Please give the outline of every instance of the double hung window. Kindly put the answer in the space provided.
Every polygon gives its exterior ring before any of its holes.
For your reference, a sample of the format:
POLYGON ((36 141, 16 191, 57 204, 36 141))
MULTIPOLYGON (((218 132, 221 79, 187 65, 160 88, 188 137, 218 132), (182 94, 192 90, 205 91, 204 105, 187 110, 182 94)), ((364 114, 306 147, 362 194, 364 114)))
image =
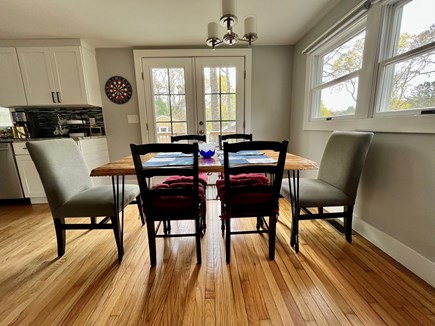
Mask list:
POLYGON ((435 6, 434 0, 408 0, 406 1, 398 1, 387 7, 384 22, 383 46, 379 68, 379 96, 377 104, 377 113, 400 113, 407 112, 414 115, 419 109, 435 108, 435 6))
POLYGON ((316 130, 357 129, 393 132, 423 132, 434 133, 435 101, 435 0, 390 0, 378 1, 373 0, 361 3, 306 48, 307 60, 306 117, 303 128, 316 130))
POLYGON ((351 28, 345 33, 336 37, 314 53, 313 58, 313 73, 311 81, 311 119, 355 115, 358 96, 358 89, 364 49, 365 33, 365 21, 362 21, 351 28))

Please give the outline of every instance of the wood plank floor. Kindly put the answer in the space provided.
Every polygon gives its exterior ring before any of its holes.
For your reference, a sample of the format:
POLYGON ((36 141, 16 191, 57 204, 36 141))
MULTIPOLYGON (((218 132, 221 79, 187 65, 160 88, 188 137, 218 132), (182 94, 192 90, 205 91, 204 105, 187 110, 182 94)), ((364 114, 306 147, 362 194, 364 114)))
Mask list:
MULTIPOLYGON (((357 234, 351 246, 331 225, 322 221, 302 221, 300 229, 301 251, 297 256, 289 245, 290 219, 288 203, 282 199, 277 234, 276 260, 270 262, 267 257, 268 244, 266 235, 241 235, 233 237, 231 263, 225 264, 225 247, 220 228, 218 201, 210 200, 208 204, 208 229, 202 240, 202 266, 196 265, 195 243, 193 238, 157 239, 157 266, 150 269, 146 228, 141 226, 135 205, 128 207, 126 213, 125 238, 125 255, 122 263, 118 263, 113 232, 105 230, 83 231, 68 231, 66 253, 61 259, 57 258, 55 235, 50 213, 47 205, 0 205, 0 325, 330 325, 435 325, 435 290, 357 234)), ((235 221, 233 229, 254 227, 256 222, 244 219, 235 221)), ((188 230, 193 227, 189 222, 172 223, 173 230, 188 230)))

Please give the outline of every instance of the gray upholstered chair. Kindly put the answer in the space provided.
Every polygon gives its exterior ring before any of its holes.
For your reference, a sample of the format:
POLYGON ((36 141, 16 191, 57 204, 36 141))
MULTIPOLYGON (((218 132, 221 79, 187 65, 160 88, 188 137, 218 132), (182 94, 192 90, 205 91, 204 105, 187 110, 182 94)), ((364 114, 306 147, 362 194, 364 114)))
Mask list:
MULTIPOLYGON (((66 229, 113 229, 118 250, 118 258, 121 262, 123 255, 122 230, 120 226, 119 211, 115 211, 113 187, 109 185, 105 186, 94 186, 85 161, 75 141, 71 139, 58 139, 54 140, 32 141, 26 143, 27 147, 41 179, 48 201, 54 222, 57 240, 59 258, 65 253, 66 235, 66 229), (65 218, 90 217, 90 224, 80 223, 66 224, 65 218), (104 217, 101 221, 97 223, 97 217, 104 217)), ((125 185, 124 198, 124 206, 135 200, 140 201, 140 191, 137 185, 125 185)), ((120 203, 119 210, 124 207, 120 203)), ((143 216, 140 210, 143 225, 143 216)))
POLYGON ((356 198, 359 180, 369 147, 373 137, 373 133, 369 132, 348 132, 334 131, 331 135, 326 146, 320 165, 317 178, 313 179, 305 178, 299 178, 299 199, 296 203, 297 198, 290 192, 289 182, 294 189, 297 185, 294 179, 283 180, 281 194, 291 202, 293 207, 291 237, 290 245, 295 247, 297 253, 299 249, 298 238, 298 225, 300 220, 317 219, 324 219, 340 217, 344 218, 345 238, 350 243, 352 239, 352 221, 353 209, 356 198), (323 207, 340 206, 344 207, 342 212, 324 212, 323 207), (317 208, 319 213, 315 214, 307 208, 317 208), (304 210, 305 214, 300 214, 300 210, 304 210))

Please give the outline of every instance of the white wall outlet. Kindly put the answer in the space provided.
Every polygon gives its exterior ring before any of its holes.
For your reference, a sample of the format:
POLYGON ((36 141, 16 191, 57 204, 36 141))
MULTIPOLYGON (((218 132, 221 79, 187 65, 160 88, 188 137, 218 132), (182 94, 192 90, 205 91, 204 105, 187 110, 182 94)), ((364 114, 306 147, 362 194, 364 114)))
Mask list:
POLYGON ((139 119, 138 115, 127 115, 128 121, 128 123, 132 123, 135 124, 139 123, 139 119))

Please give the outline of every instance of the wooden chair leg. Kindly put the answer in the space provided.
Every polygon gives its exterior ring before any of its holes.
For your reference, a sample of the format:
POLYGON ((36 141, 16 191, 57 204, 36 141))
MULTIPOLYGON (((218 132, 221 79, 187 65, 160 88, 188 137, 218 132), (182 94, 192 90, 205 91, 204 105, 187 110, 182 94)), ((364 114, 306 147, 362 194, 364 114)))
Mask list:
POLYGON ((230 263, 231 243, 231 233, 230 222, 231 218, 229 217, 228 216, 225 220, 226 228, 226 262, 229 263, 230 263))
POLYGON ((66 242, 66 231, 63 227, 65 224, 65 219, 63 218, 54 218, 54 223, 57 241, 58 258, 63 256, 65 252, 66 242))
POLYGON ((149 220, 148 219, 146 223, 147 225, 147 229, 149 246, 150 262, 151 266, 155 266, 156 264, 156 238, 154 221, 149 220))
POLYGON ((123 250, 122 237, 120 225, 119 220, 119 216, 117 215, 115 216, 110 217, 113 228, 115 239, 117 245, 118 253, 118 260, 121 262, 123 258, 124 251, 123 250))
POLYGON ((347 242, 351 243, 352 241, 352 230, 353 210, 353 206, 346 206, 344 209, 346 217, 344 219, 345 235, 347 242))
POLYGON ((201 243, 202 227, 201 222, 199 218, 196 218, 195 221, 195 229, 196 237, 195 235, 196 241, 196 248, 197 260, 197 264, 201 264, 202 263, 201 252, 201 243))
POLYGON ((270 260, 274 260, 275 256, 275 252, 276 234, 276 224, 277 220, 276 215, 269 217, 269 258, 270 260))

